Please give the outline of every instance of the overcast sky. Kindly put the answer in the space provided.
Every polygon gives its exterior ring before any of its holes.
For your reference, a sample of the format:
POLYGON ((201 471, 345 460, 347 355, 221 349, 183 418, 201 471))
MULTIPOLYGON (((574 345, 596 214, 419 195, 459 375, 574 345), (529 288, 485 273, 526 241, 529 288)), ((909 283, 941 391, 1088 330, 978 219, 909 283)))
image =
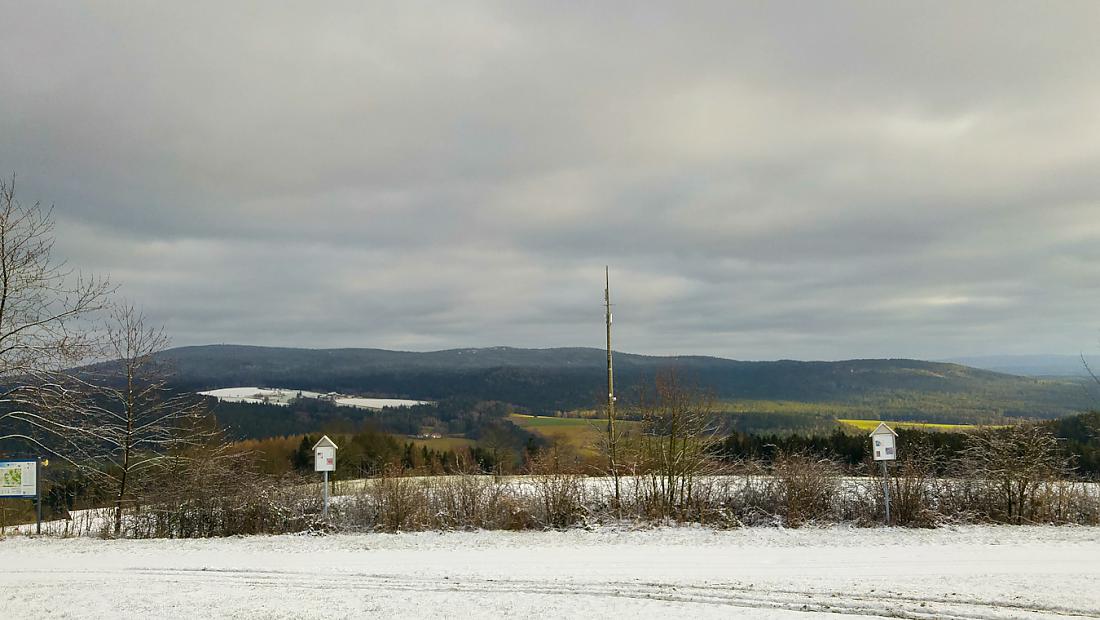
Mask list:
POLYGON ((646 353, 700 353, 743 359, 949 356, 1012 353, 1071 353, 1100 351, 1100 2, 606 2, 300 2, 49 3, 0 0, 0 173, 17 175, 20 198, 55 205, 57 253, 82 270, 108 275, 181 345, 223 342, 317 347, 360 346, 421 350, 473 346, 603 346, 603 267, 611 265, 617 349, 646 353))

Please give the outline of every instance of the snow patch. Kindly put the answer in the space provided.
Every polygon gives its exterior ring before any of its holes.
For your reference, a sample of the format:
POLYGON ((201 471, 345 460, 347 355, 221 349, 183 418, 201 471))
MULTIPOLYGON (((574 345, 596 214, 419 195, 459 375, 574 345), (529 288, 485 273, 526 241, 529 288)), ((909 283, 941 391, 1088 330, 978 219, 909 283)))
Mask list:
POLYGON ((389 407, 407 407, 431 403, 427 401, 406 399, 356 397, 333 393, 325 394, 313 391, 284 388, 232 387, 198 392, 202 395, 214 397, 220 401, 287 406, 296 398, 328 399, 338 405, 365 409, 378 410, 389 407))

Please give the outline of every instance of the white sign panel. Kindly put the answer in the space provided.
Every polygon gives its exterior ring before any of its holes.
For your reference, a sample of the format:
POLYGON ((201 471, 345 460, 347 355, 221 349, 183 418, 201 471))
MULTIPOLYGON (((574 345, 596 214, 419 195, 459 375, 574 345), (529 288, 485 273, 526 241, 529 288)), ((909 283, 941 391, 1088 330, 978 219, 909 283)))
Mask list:
POLYGON ((873 437, 874 460, 896 460, 896 443, 895 438, 891 435, 881 435, 873 437))
POLYGON ((896 460, 897 456, 896 447, 896 433, 882 422, 870 435, 874 460, 879 461, 892 460, 896 460))
POLYGON ((36 462, 32 460, 20 460, 16 461, 0 461, 0 497, 20 497, 24 498, 36 496, 36 462))
POLYGON ((335 462, 336 451, 335 447, 321 446, 315 449, 315 471, 321 472, 326 471, 335 471, 336 467, 335 462))

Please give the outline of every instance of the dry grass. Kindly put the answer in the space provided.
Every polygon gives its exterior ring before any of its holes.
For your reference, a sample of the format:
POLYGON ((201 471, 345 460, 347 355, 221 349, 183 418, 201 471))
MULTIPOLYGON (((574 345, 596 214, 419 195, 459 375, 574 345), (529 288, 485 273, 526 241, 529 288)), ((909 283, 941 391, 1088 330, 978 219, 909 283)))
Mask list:
MULTIPOLYGON (((546 416, 534 416, 522 414, 511 414, 508 419, 522 428, 551 440, 554 444, 573 451, 587 461, 594 463, 604 459, 600 449, 606 430, 606 420, 595 418, 562 418, 546 416)), ((640 426, 638 421, 616 420, 616 426, 622 431, 628 433, 640 426)))

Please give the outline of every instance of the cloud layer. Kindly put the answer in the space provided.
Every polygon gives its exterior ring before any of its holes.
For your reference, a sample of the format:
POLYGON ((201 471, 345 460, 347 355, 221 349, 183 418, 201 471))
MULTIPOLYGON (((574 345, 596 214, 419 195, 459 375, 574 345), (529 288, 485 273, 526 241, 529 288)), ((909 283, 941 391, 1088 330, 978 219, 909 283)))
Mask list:
POLYGON ((603 265, 611 265, 618 347, 636 352, 713 354, 738 358, 940 357, 997 353, 1093 351, 1100 343, 1100 5, 1091 2, 989 3, 651 3, 329 3, 291 8, 274 3, 73 4, 4 2, 0 39, 0 172, 17 174, 21 197, 56 204, 59 249, 74 265, 110 276, 181 344, 216 342, 427 349, 480 345, 601 346, 603 265))

